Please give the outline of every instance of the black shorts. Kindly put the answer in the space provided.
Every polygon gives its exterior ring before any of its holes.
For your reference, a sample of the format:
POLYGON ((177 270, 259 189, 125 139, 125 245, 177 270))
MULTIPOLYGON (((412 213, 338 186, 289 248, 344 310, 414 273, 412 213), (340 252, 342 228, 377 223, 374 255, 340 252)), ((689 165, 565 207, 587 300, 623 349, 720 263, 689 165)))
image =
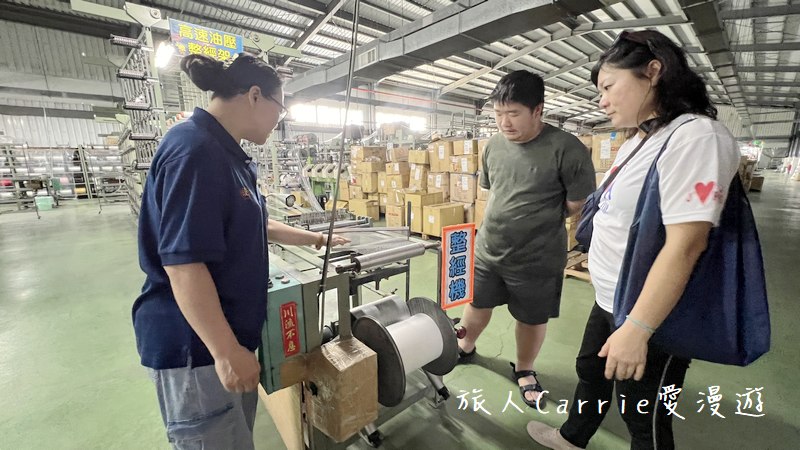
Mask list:
POLYGON ((510 314, 518 321, 530 325, 537 325, 547 323, 550 318, 559 317, 560 303, 563 281, 563 274, 556 275, 531 273, 517 269, 513 270, 484 262, 476 258, 474 269, 474 295, 472 306, 481 309, 490 309, 507 303, 510 314))

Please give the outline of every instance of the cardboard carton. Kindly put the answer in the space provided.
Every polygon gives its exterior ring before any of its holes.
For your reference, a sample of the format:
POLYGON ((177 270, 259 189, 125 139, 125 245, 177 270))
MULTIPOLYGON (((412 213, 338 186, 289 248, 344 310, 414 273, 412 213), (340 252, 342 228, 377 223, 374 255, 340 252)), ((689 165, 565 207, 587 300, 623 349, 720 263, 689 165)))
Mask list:
POLYGON ((373 173, 368 173, 360 174, 360 182, 361 188, 363 193, 379 193, 378 174, 379 173, 375 172, 373 173))
POLYGON ((392 189, 390 188, 387 194, 387 205, 396 205, 394 206, 404 205, 405 203, 404 199, 405 191, 404 189, 392 189))
POLYGON ((377 200, 361 199, 351 199, 348 205, 348 209, 353 213, 359 216, 372 218, 374 220, 380 220, 379 202, 377 200))
POLYGON ((461 156, 454 156, 451 158, 451 162, 450 173, 456 173, 475 174, 478 170, 478 155, 463 155, 461 156))
POLYGON ((450 196, 450 173, 429 173, 428 176, 427 188, 428 192, 439 192, 443 193, 443 201, 445 202, 449 200, 450 196))
POLYGON ((478 142, 478 169, 480 172, 483 168, 483 157, 487 143, 488 143, 489 139, 479 139, 478 142))
POLYGON ((428 179, 429 169, 427 165, 412 165, 410 173, 409 188, 416 190, 427 190, 427 185, 428 179))
POLYGON ((411 231, 417 233, 423 233, 423 207, 412 207, 411 210, 410 217, 411 221, 409 226, 411 231))
POLYGON ((384 165, 379 161, 369 161, 365 162, 360 162, 356 164, 356 172, 363 174, 376 173, 381 171, 384 169, 384 165))
POLYGON ((385 161, 386 156, 385 147, 375 146, 351 146, 351 161, 355 163, 365 161, 385 161))
POLYGON ((409 184, 409 175, 408 173, 404 175, 400 174, 400 175, 387 175, 387 185, 389 189, 403 189, 408 188, 409 184))
POLYGON ((404 195, 404 204, 410 203, 412 207, 420 208, 425 206, 443 203, 443 195, 441 192, 431 193, 419 192, 415 193, 411 192, 406 192, 404 195))
POLYGON ((408 175, 410 172, 410 166, 408 162, 396 162, 392 163, 386 163, 385 167, 387 175, 408 175))
POLYGON ((377 354, 355 338, 342 339, 336 338, 313 351, 308 355, 309 379, 305 385, 306 413, 309 422, 322 432, 337 442, 343 442, 377 419, 378 411, 377 354), (311 390, 312 385, 317 389, 311 390))
POLYGON ((443 141, 436 141, 429 144, 429 149, 433 152, 429 155, 430 159, 431 171, 436 172, 449 172, 450 168, 450 159, 453 155, 453 141, 443 141))
POLYGON ((409 153, 408 162, 414 164, 422 164, 429 165, 430 163, 429 152, 426 150, 410 150, 409 153))
POLYGON ((457 140, 453 142, 453 155, 477 155, 478 145, 478 141, 475 139, 468 139, 464 140, 457 140))
POLYGON ((615 132, 597 134, 593 136, 593 141, 591 154, 594 167, 596 171, 601 171, 605 172, 611 168, 616 157, 619 149, 626 140, 624 132, 615 131, 615 132))
POLYGON ((386 214, 387 210, 386 209, 388 205, 388 195, 384 193, 380 193, 379 196, 379 210, 381 214, 386 214))
MULTIPOLYGON (((336 209, 338 210, 341 209, 347 209, 348 207, 348 201, 341 201, 341 200, 337 202, 338 205, 336 209)), ((325 209, 329 211, 333 209, 333 200, 329 201, 325 204, 325 209)))
POLYGON ((464 206, 460 203, 445 203, 447 204, 433 205, 423 207, 423 233, 432 236, 436 236, 440 237, 442 228, 446 226, 463 223, 464 219, 464 206))
POLYGON ((409 162, 409 154, 410 150, 406 147, 396 147, 388 148, 388 146, 386 151, 387 157, 387 161, 392 162, 409 162))
POLYGON ((378 192, 381 193, 388 193, 387 175, 385 171, 383 172, 378 172, 378 192))
POLYGON ((386 208, 386 227, 401 227, 405 226, 406 218, 406 213, 405 215, 406 208, 401 205, 388 205, 386 208))
POLYGON ((476 226, 479 230, 485 216, 487 201, 478 199, 475 203, 475 218, 474 218, 476 226))
POLYGON ((450 200, 465 203, 472 203, 476 200, 477 175, 461 174, 451 174, 450 179, 450 200))

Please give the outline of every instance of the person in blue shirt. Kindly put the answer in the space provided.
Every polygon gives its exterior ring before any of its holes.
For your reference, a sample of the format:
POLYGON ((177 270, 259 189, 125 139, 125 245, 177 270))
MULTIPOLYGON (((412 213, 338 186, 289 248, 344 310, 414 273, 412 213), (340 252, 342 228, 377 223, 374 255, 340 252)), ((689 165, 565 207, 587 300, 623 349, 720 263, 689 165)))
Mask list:
MULTIPOLYGON (((162 140, 150 167, 143 193, 138 233, 140 266, 147 276, 141 294, 134 303, 132 314, 138 351, 154 382, 168 439, 174 448, 252 449, 260 366, 254 352, 260 343, 260 332, 266 318, 268 279, 267 240, 283 244, 324 246, 328 240, 325 235, 298 229, 269 219, 257 185, 256 166, 238 144, 244 139, 262 145, 286 113, 281 82, 276 70, 254 55, 243 53, 227 64, 201 55, 188 55, 181 62, 181 68, 201 90, 214 92, 207 110, 197 108, 189 119, 173 127, 162 140)), ((349 240, 335 235, 331 236, 331 245, 345 244, 349 240)))

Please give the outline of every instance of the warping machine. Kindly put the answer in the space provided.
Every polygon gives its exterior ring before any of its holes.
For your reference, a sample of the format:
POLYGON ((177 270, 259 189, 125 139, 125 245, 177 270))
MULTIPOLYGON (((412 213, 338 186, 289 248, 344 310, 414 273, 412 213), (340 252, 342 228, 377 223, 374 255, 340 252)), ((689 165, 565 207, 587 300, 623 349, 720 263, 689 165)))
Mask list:
POLYGON ((453 324, 435 300, 408 297, 410 260, 429 251, 438 251, 439 242, 411 241, 405 228, 340 228, 336 232, 352 240, 346 248, 335 248, 327 275, 325 299, 319 294, 324 252, 307 248, 271 246, 270 255, 270 285, 268 297, 268 320, 262 333, 262 345, 260 349, 262 397, 276 424, 287 447, 291 449, 321 449, 344 448, 361 438, 377 447, 383 439, 378 427, 415 403, 429 398, 436 407, 450 396, 441 378, 455 367, 457 360, 457 339, 453 324), (405 276, 405 294, 401 295, 380 290, 381 282, 394 276, 405 276))

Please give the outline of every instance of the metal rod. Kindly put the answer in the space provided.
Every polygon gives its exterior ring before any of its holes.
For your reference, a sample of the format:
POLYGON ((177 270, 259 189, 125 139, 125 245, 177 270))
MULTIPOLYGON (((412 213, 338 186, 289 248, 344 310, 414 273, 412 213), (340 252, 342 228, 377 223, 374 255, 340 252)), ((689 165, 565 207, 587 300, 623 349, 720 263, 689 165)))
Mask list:
POLYGON ((404 232, 408 231, 408 227, 388 227, 376 228, 341 228, 337 229, 337 233, 343 234, 346 233, 360 233, 369 232, 373 233, 384 232, 404 232))
MULTIPOLYGON (((356 49, 358 45, 358 29, 360 0, 355 0, 354 5, 352 35, 348 77, 345 104, 345 110, 343 128, 343 132, 337 165, 336 177, 336 181, 334 185, 333 203, 334 207, 338 204, 343 158, 344 160, 345 142, 347 127, 347 122, 352 91, 352 83, 354 74, 355 66, 356 49)), ((330 262, 331 246, 331 240, 330 238, 333 234, 336 217, 336 213, 332 214, 328 230, 328 234, 329 238, 326 247, 325 255, 321 277, 320 289, 318 301, 321 305, 320 324, 320 330, 322 330, 324 318, 324 311, 327 274, 327 270, 330 262)), ((348 331, 347 335, 342 335, 341 338, 348 338, 352 336, 348 331)), ((340 317, 340 321, 349 319, 346 317, 340 317)))

